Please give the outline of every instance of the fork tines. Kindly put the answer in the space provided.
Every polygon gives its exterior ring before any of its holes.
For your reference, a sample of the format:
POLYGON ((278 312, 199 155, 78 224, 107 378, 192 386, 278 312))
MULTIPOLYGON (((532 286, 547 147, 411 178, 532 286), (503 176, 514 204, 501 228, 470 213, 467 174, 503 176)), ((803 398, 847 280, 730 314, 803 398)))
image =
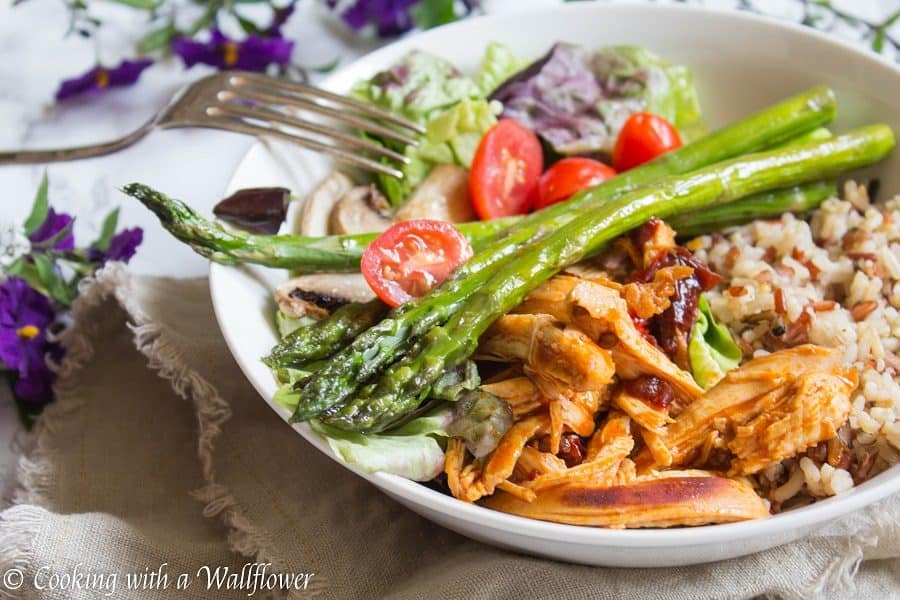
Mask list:
POLYGON ((401 171, 393 166, 377 159, 386 159, 404 164, 410 162, 406 156, 377 142, 347 130, 346 126, 407 145, 416 145, 416 140, 411 134, 424 132, 423 126, 368 104, 303 84, 285 81, 256 73, 234 72, 227 77, 224 86, 206 112, 209 117, 231 121, 222 125, 230 129, 254 135, 274 135, 311 149, 330 154, 337 159, 361 168, 399 178, 403 176, 401 171), (328 117, 338 124, 327 122, 317 117, 328 117))

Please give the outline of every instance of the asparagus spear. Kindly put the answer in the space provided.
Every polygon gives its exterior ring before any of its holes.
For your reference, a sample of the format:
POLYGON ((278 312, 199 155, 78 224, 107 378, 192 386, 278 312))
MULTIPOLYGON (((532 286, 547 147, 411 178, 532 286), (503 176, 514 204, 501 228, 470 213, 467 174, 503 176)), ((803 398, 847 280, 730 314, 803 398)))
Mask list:
POLYGON ((793 97, 607 181, 568 200, 528 216, 478 253, 428 296, 399 307, 380 323, 362 334, 348 346, 337 352, 325 366, 295 386, 297 405, 294 418, 300 420, 311 418, 346 400, 367 380, 408 350, 420 335, 449 318, 465 298, 500 270, 523 242, 536 240, 558 229, 586 211, 667 175, 685 173, 723 159, 779 144, 830 120, 836 107, 831 89, 819 87, 793 97))
POLYGON ((376 299, 365 303, 350 303, 338 309, 327 318, 297 329, 283 339, 262 362, 273 369, 289 367, 300 368, 313 361, 328 357, 332 352, 332 348, 344 345, 364 331, 378 322, 388 311, 388 307, 380 300, 376 299))
MULTIPOLYGON (((289 235, 259 235, 228 228, 204 218, 180 200, 169 197, 143 184, 131 183, 122 188, 125 193, 137 199, 156 214, 163 226, 174 236, 208 259, 223 264, 252 263, 269 267, 290 269, 298 273, 309 273, 327 271, 358 271, 361 254, 378 233, 316 237, 289 235)), ((460 228, 474 246, 479 247, 494 239, 497 233, 509 226, 512 222, 509 218, 489 221, 460 224, 460 228)))
POLYGON ((480 286, 445 325, 432 328, 420 341, 415 352, 385 370, 377 382, 367 385, 364 391, 341 409, 329 411, 322 419, 330 425, 349 430, 368 432, 380 431, 417 406, 428 394, 431 387, 442 373, 464 361, 476 350, 479 337, 493 321, 521 303, 525 295, 565 267, 601 250, 614 238, 640 225, 653 216, 665 218, 783 187, 836 176, 848 170, 868 165, 886 156, 894 148, 894 135, 889 127, 877 124, 828 140, 746 156, 708 167, 685 176, 668 178, 654 186, 628 194, 599 207, 583 218, 574 221, 522 252, 485 286, 480 286))
POLYGON ((786 212, 801 213, 817 208, 824 200, 837 194, 835 181, 820 181, 807 183, 753 196, 727 204, 710 207, 702 211, 686 215, 678 215, 668 220, 668 224, 675 230, 680 238, 689 238, 720 230, 731 226, 743 224, 756 219, 777 217, 786 212))

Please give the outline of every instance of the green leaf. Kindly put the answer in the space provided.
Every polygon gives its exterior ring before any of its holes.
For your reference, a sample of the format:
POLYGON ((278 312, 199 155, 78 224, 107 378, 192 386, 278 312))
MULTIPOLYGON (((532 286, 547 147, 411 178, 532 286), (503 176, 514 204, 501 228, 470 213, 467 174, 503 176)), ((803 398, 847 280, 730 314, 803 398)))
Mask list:
POLYGON ((138 9, 151 11, 156 9, 162 4, 162 0, 109 0, 109 1, 138 9))
POLYGON ((75 295, 75 291, 71 285, 70 287, 60 274, 52 260, 47 255, 41 254, 35 254, 31 256, 34 263, 37 275, 49 297, 66 306, 72 305, 75 295))
POLYGON ((705 296, 701 294, 698 306, 698 313, 697 320, 691 333, 688 350, 692 374, 696 382, 705 389, 712 387, 729 371, 739 365, 743 355, 741 349, 734 341, 730 332, 726 326, 717 323, 711 311, 705 296))
POLYGON ((334 453, 347 463, 368 472, 387 472, 417 481, 428 481, 441 473, 444 463, 444 454, 441 443, 446 436, 446 428, 453 416, 448 406, 442 406, 387 433, 365 435, 354 432, 343 431, 326 425, 316 420, 310 421, 310 426, 326 440, 334 453))
POLYGON ((46 171, 45 171, 34 200, 30 214, 26 220, 23 227, 26 235, 30 236, 43 224, 47 217, 49 211, 48 194, 48 179, 46 171))
POLYGON ((164 26, 151 31, 145 35, 138 41, 137 48, 139 53, 144 54, 150 54, 159 50, 168 48, 172 39, 177 33, 174 24, 170 22, 164 26))
POLYGON ((330 62, 318 67, 313 68, 312 71, 322 74, 326 74, 331 72, 340 64, 341 60, 340 56, 337 56, 330 62))
POLYGON ((455 11, 455 0, 422 0, 420 3, 414 6, 411 12, 414 20, 417 26, 423 29, 429 29, 455 21, 458 18, 455 11))
POLYGON ((249 35, 262 33, 261 32, 260 28, 253 22, 246 18, 241 16, 236 13, 232 13, 240 25, 243 31, 249 35))
POLYGON ((110 242, 115 233, 115 231, 118 223, 119 211, 118 207, 109 212, 102 223, 100 235, 97 240, 92 243, 92 247, 104 252, 108 250, 110 242))
POLYGON ((881 30, 886 30, 893 26, 900 18, 900 10, 897 10, 889 17, 884 21, 880 27, 881 30))
POLYGON ((885 40, 885 34, 884 30, 878 30, 875 34, 872 40, 871 47, 874 52, 878 53, 882 52, 885 40))
POLYGON ((48 291, 41 280, 36 268, 33 263, 19 259, 6 268, 6 275, 13 277, 17 277, 24 280, 31 288, 46 296, 50 295, 48 291))
POLYGON ((488 96, 505 81, 528 65, 528 61, 518 58, 506 45, 496 42, 491 42, 487 47, 476 77, 476 82, 483 93, 488 96))

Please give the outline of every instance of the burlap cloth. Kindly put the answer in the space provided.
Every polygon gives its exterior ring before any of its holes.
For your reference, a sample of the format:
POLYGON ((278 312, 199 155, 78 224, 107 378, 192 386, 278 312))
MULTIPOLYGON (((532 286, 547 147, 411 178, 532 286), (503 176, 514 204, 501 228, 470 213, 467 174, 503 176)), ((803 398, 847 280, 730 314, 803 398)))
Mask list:
POLYGON ((896 497, 799 542, 744 558, 703 566, 651 570, 595 568, 569 565, 495 549, 451 533, 413 514, 316 451, 275 415, 244 379, 227 350, 214 320, 205 280, 177 280, 130 276, 121 265, 113 265, 86 287, 74 310, 78 325, 66 333, 68 356, 61 368, 57 400, 44 414, 24 451, 14 505, 0 515, 0 590, 16 598, 225 598, 269 595, 252 587, 253 563, 270 563, 263 574, 284 574, 278 587, 291 586, 290 595, 344 598, 737 598, 753 596, 875 598, 900 597, 900 514, 896 497), (224 574, 224 567, 236 576, 209 585, 206 571, 224 574))

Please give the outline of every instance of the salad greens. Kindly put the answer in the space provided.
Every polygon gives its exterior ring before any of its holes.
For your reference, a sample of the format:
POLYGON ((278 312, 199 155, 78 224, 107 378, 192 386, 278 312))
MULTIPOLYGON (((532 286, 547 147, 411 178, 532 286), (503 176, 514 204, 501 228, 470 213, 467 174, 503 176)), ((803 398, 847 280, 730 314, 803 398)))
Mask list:
POLYGON ((514 55, 506 45, 496 42, 491 42, 486 49, 484 57, 476 75, 476 82, 483 94, 487 96, 493 92, 504 82, 527 66, 528 62, 514 55))
POLYGON ((411 420, 392 430, 390 434, 364 435, 359 433, 343 431, 316 421, 310 421, 311 427, 322 435, 336 455, 349 464, 371 473, 379 471, 394 474, 416 481, 429 481, 441 473, 444 465, 444 447, 448 436, 447 428, 453 419, 452 409, 445 404, 420 417, 411 420))
POLYGON ((500 107, 483 99, 463 98, 450 108, 433 116, 426 122, 426 131, 420 140, 418 145, 406 147, 404 153, 411 161, 402 167, 404 178, 400 180, 387 176, 379 177, 380 186, 391 205, 396 206, 403 202, 417 185, 423 181, 433 167, 439 164, 455 164, 468 168, 480 141, 485 132, 497 122, 496 116, 499 112, 500 107))
POLYGON ((629 115, 642 110, 661 115, 674 124, 687 142, 703 133, 699 106, 690 71, 686 67, 669 64, 648 50, 632 46, 614 46, 592 52, 575 45, 561 43, 555 45, 548 54, 508 80, 491 94, 491 98, 499 100, 504 106, 502 116, 515 119, 533 130, 561 155, 596 154, 609 157, 619 131, 629 115))
POLYGON ((740 348, 734 341, 727 327, 718 323, 712 313, 705 295, 701 295, 698 304, 697 320, 691 333, 688 349, 692 374, 695 380, 702 388, 707 389, 716 384, 726 373, 740 364, 743 354, 740 348))
POLYGON ((447 60, 423 51, 412 50, 391 67, 378 73, 369 79, 358 82, 352 89, 351 95, 355 98, 403 116, 415 122, 424 124, 434 115, 455 105, 466 97, 475 99, 484 97, 477 84, 447 60))
POLYGON ((401 180, 386 176, 378 176, 379 186, 391 205, 399 206, 428 174, 433 166, 444 163, 455 164, 468 168, 482 136, 494 123, 503 106, 488 101, 486 97, 497 86, 524 66, 524 61, 517 59, 505 45, 494 43, 487 47, 480 69, 474 79, 463 74, 453 65, 444 59, 422 51, 411 51, 391 67, 355 85, 352 94, 355 98, 401 115, 427 127, 417 146, 402 147, 388 140, 369 137, 404 153, 411 161, 401 169, 405 177, 401 180))

